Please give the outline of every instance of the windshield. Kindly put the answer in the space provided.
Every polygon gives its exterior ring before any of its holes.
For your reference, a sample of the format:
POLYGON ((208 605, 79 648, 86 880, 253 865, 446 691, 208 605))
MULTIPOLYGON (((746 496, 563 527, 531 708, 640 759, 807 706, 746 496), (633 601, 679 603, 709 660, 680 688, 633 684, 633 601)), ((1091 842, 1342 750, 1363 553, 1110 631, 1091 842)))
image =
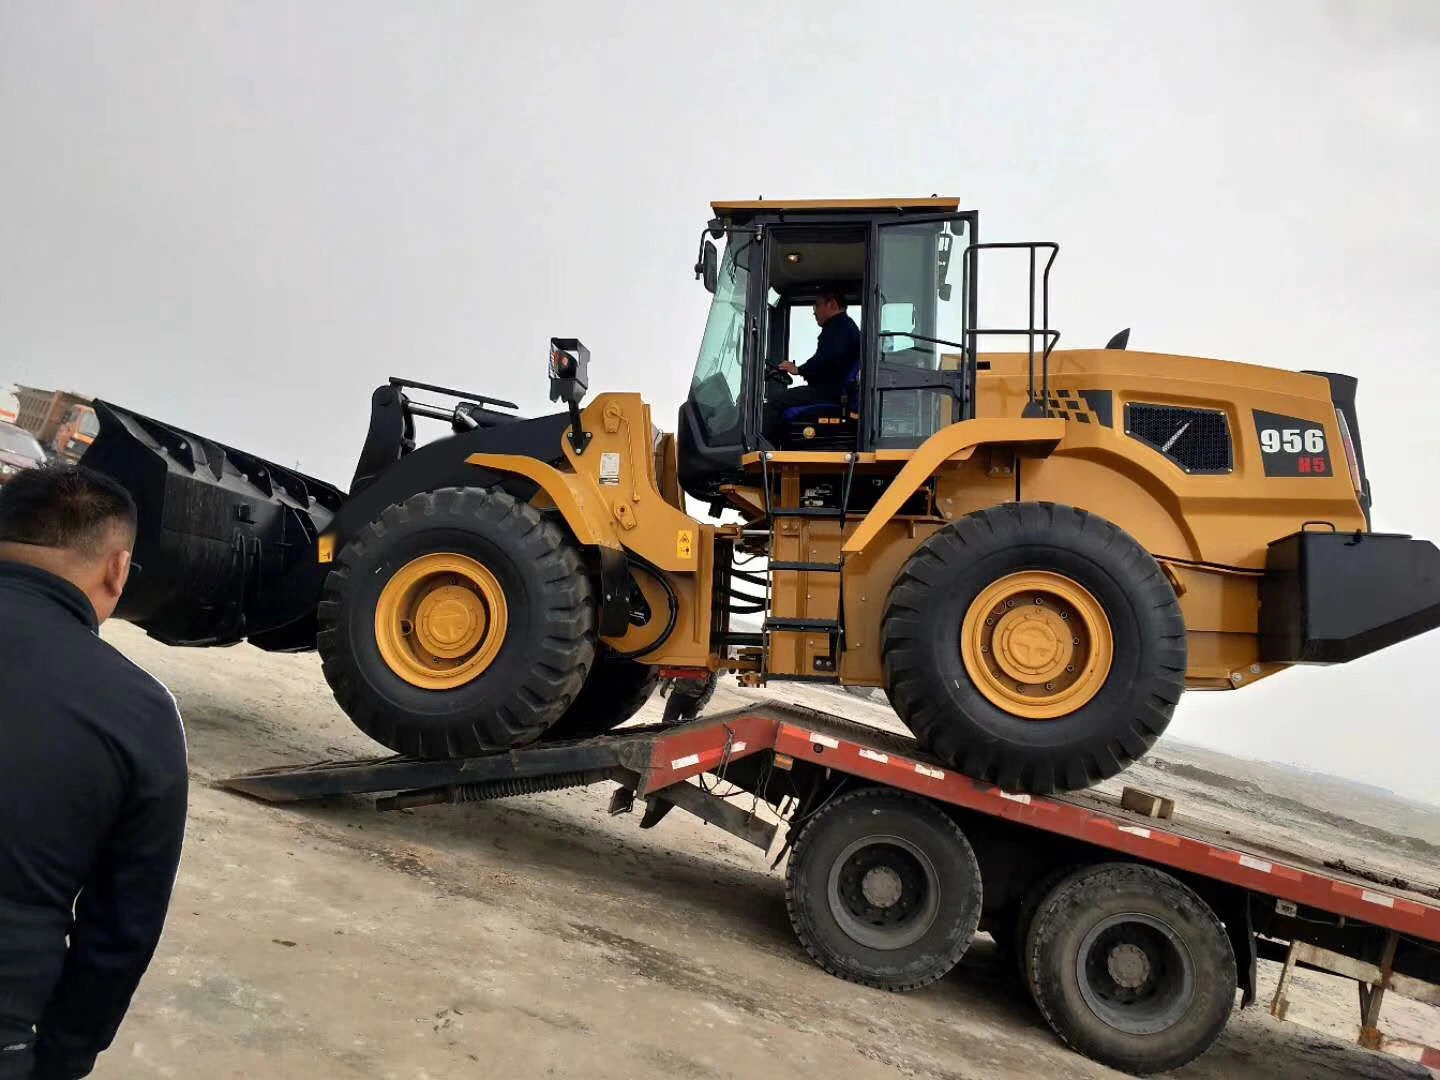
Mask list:
POLYGON ((45 460, 45 455, 39 444, 32 436, 20 429, 8 426, 0 425, 0 451, 23 455, 41 463, 45 460))
POLYGON ((87 408, 83 412, 80 417, 79 430, 82 435, 93 437, 99 434, 99 423, 98 418, 93 411, 87 408))
POLYGON ((748 264, 752 241, 748 236, 734 237, 727 244, 692 381, 690 394, 705 430, 706 441, 712 445, 731 445, 741 442, 741 412, 739 406, 743 371, 745 310, 749 279, 748 264))

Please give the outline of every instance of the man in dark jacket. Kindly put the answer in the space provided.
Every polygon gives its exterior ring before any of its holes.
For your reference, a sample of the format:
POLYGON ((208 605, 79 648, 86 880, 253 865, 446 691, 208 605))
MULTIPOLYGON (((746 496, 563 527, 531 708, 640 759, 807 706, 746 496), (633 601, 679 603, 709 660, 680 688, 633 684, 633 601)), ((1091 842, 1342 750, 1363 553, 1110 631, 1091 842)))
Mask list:
POLYGON ((175 700, 162 685, 98 637, 97 628, 114 611, 128 576, 136 523, 135 508, 125 490, 103 476, 73 466, 26 471, 0 489, 0 1080, 71 1080, 90 1074, 97 1055, 110 1045, 156 947, 167 911, 180 854, 187 803, 186 746, 175 700))
MULTIPOLYGON (((852 397, 858 386, 862 348, 861 330, 845 310, 845 299, 839 292, 828 291, 821 294, 813 306, 814 317, 821 328, 815 354, 800 366, 786 360, 777 366, 780 370, 803 377, 808 385, 778 389, 765 400, 763 434, 773 447, 778 447, 786 425, 785 411, 804 406, 837 406, 848 394, 852 397)), ((850 406, 853 411, 856 404, 852 399, 850 406)))

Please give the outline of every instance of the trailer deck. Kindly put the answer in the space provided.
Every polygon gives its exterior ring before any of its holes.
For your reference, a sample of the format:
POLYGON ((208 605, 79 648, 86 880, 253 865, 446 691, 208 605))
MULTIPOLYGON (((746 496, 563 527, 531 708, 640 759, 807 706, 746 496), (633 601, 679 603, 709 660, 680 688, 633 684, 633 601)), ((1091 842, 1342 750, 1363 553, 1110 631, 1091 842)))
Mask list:
MULTIPOLYGON (((1053 867, 1132 863, 1165 871, 1195 890, 1225 924, 1245 1005, 1254 999, 1254 961, 1261 956, 1287 963, 1270 1011, 1283 1019, 1290 975, 1298 965, 1342 975, 1360 983, 1361 1044, 1440 1069, 1440 1050, 1390 1039, 1379 1030, 1379 1010, 1386 991, 1440 1005, 1440 899, 1420 883, 1382 883, 1357 872, 1326 866, 1319 854, 1240 839, 1185 813, 1164 821, 1124 809, 1115 796, 1093 790, 1047 797, 1005 791, 949 770, 921 751, 911 738, 792 705, 765 703, 669 727, 634 727, 591 739, 533 746, 474 758, 430 761, 394 757, 272 768, 224 780, 231 790, 276 803, 340 795, 382 794, 377 809, 494 798, 609 781, 618 783, 611 812, 628 811, 637 797, 647 803, 642 827, 652 827, 677 805, 781 858, 842 791, 897 790, 946 808, 974 847, 985 894, 983 926, 1023 951, 1033 893, 1055 886, 1053 867), (719 780, 753 792, 751 804, 713 794, 719 780), (780 845, 782 820, 791 827, 780 845)), ((796 927, 812 954, 832 973, 873 985, 905 990, 818 956, 799 921, 796 927)), ((1066 1030, 1037 999, 1053 1028, 1079 1050, 1105 1061, 1105 1052, 1066 1030)))

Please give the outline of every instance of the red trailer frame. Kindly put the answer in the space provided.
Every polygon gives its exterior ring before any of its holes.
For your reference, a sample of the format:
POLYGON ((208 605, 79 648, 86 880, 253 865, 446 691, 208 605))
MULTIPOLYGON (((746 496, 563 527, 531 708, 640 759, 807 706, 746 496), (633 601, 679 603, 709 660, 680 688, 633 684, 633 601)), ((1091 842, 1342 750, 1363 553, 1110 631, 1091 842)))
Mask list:
MULTIPOLYGON (((642 827, 652 826, 677 805, 769 851, 779 827, 708 792, 705 775, 752 790, 783 817, 786 799, 774 797, 778 777, 806 776, 813 799, 793 807, 790 821, 807 823, 821 794, 843 787, 902 791, 948 809, 966 835, 990 831, 985 823, 1009 823, 1010 847, 1003 826, 978 860, 987 888, 1028 865, 1034 882, 1048 851, 1041 835, 1051 837, 1072 863, 1079 851, 1095 862, 1125 861, 1172 872, 1207 900, 1228 926, 1246 1005, 1254 998, 1254 960, 1262 955, 1287 964, 1270 1011, 1284 1019, 1290 975, 1298 965, 1354 978, 1360 984, 1361 1045, 1416 1061, 1440 1073, 1440 1050, 1388 1038, 1378 1028, 1380 1005, 1386 992, 1440 1004, 1440 899, 1324 867, 1305 856, 1209 835, 1200 827, 1142 816, 1093 791, 1053 797, 1012 793, 953 772, 926 756, 911 739, 794 706, 769 703, 700 719, 677 727, 623 729, 595 739, 537 746, 460 761, 420 761, 398 758, 264 770, 225 781, 231 789, 276 802, 345 793, 401 792, 376 804, 382 809, 503 796, 611 780, 620 784, 611 811, 628 811, 637 795, 648 804, 642 827), (1317 939, 1306 932, 1318 912, 1335 920, 1317 939)), ((1013 903, 988 910, 990 929, 998 934, 1013 903)), ((797 791, 793 778, 779 783, 797 791)))

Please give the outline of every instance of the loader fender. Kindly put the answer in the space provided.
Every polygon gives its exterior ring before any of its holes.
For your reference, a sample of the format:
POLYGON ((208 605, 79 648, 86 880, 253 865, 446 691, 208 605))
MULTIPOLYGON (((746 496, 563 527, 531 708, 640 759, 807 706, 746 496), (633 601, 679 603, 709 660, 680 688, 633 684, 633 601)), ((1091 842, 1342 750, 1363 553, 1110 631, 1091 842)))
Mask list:
MULTIPOLYGON (((329 562, 352 536, 382 514, 390 505, 399 505, 415 494, 447 487, 474 487, 486 482, 478 469, 466 461, 475 454, 492 454, 542 462, 563 461, 562 439, 569 424, 568 415, 561 413, 450 436, 419 447, 379 473, 371 482, 351 495, 321 535, 318 554, 321 562, 329 562)), ((520 489, 510 493, 528 501, 537 485, 523 474, 509 473, 520 489)), ((506 474, 496 474, 494 480, 503 480, 506 474)))
POLYGON ((585 480, 573 474, 566 474, 544 462, 520 455, 477 453, 466 458, 467 464, 497 473, 521 476, 538 486, 558 511, 576 540, 581 545, 620 549, 621 545, 610 520, 608 509, 594 492, 587 492, 585 480))
POLYGON ((968 460, 978 448, 986 446, 1008 446, 1019 456, 1042 457, 1049 455, 1062 440, 1066 431, 1066 422, 1058 418, 977 418, 946 426, 913 451, 878 451, 876 457, 909 455, 909 459, 843 546, 844 554, 860 554, 897 513, 909 497, 945 463, 968 460))

